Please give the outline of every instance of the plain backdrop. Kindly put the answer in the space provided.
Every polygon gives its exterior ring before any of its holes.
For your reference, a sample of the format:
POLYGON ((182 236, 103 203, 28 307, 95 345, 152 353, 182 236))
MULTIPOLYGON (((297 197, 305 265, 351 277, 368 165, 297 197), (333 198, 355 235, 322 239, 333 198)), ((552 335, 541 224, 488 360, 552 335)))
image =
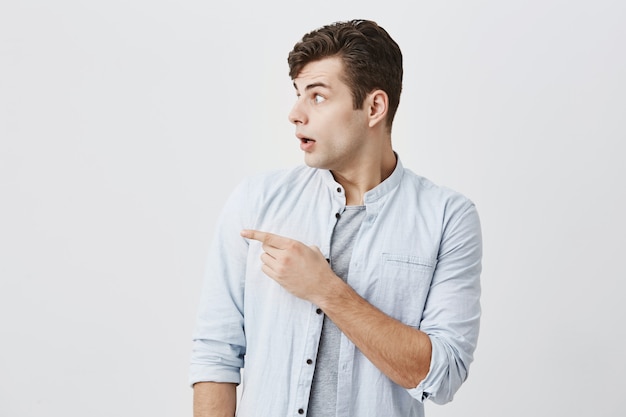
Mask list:
POLYGON ((483 314, 479 343, 467 382, 448 405, 427 404, 428 417, 624 416, 626 313, 623 288, 626 223, 624 143, 626 139, 626 4, 622 1, 493 0, 477 1, 315 1, 214 2, 190 0, 1 1, 0 5, 0 417, 62 417, 191 416, 191 388, 186 384, 191 338, 206 254, 220 208, 230 191, 246 174, 302 163, 302 155, 286 115, 295 99, 286 61, 287 53, 302 34, 329 22, 354 18, 376 19, 403 48, 406 81, 393 133, 394 146, 408 168, 474 199, 482 219, 484 239, 483 314))

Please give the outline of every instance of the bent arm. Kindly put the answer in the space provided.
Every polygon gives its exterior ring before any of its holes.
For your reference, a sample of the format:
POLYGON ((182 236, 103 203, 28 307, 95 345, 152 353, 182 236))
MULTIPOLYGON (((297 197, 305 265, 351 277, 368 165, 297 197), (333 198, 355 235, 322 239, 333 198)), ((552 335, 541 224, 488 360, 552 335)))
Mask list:
POLYGON ((410 394, 421 401, 427 397, 441 404, 452 400, 455 393, 467 377, 469 368, 477 342, 480 318, 480 280, 482 249, 480 222, 474 206, 470 204, 457 212, 446 224, 438 254, 438 260, 429 291, 419 330, 398 321, 382 312, 362 298, 343 281, 325 274, 325 284, 319 287, 331 289, 315 296, 313 302, 320 306, 344 333, 378 369, 399 385, 410 389, 410 394))
POLYGON ((236 403, 236 384, 229 383, 203 382, 199 382, 193 385, 193 417, 232 417, 235 415, 236 403))
POLYGON ((319 301, 319 306, 337 326, 374 365, 394 382, 407 389, 415 388, 426 376, 429 372, 432 348, 430 339, 428 335, 397 320, 387 315, 361 297, 348 285, 340 279, 334 279, 329 287, 326 296, 319 301))

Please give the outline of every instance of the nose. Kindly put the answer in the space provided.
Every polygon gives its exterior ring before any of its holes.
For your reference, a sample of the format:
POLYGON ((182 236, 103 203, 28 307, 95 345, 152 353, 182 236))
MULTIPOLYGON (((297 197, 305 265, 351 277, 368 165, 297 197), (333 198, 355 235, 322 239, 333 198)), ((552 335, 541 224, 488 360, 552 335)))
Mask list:
POLYGON ((302 108, 302 103, 300 98, 298 98, 288 115, 289 121, 294 124, 305 124, 307 120, 306 115, 302 108))

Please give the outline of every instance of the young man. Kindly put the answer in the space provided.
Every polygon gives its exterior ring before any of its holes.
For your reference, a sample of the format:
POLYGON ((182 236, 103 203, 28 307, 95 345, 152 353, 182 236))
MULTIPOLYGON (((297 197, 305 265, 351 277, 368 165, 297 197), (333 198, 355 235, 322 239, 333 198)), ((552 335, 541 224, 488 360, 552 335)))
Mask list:
POLYGON ((306 164, 293 169, 274 171, 246 179, 231 195, 221 215, 211 250, 194 336, 190 381, 194 388, 194 416, 220 416, 266 416, 424 416, 423 400, 448 403, 466 378, 477 342, 480 314, 480 280, 482 248, 479 218, 473 203, 460 194, 438 186, 403 167, 391 144, 392 121, 399 103, 402 81, 402 56, 399 47, 383 28, 371 21, 357 20, 332 24, 306 34, 289 54, 288 61, 297 99, 288 119, 293 123, 306 164), (236 389, 243 368, 243 383, 240 402, 236 404, 236 389))

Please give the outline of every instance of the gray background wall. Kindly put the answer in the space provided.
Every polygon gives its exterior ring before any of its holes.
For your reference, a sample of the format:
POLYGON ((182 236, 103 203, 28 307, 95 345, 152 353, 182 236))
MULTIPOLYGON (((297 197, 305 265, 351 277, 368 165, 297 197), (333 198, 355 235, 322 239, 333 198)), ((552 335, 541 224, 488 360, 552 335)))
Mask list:
POLYGON ((30 1, 0 3, 0 416, 191 416, 191 389, 186 385, 190 340, 206 253, 219 209, 233 186, 245 175, 274 167, 301 163, 301 154, 286 115, 295 98, 287 73, 286 54, 304 32, 333 21, 354 18, 376 19, 401 45, 405 59, 405 87, 394 131, 394 145, 408 167, 438 183, 457 189, 474 200, 482 217, 485 246, 481 337, 469 378, 450 405, 427 405, 428 416, 623 416, 625 315, 623 254, 626 244, 623 141, 626 109, 626 3, 619 1, 494 1, 399 2, 349 1, 220 3, 194 0, 30 1))

